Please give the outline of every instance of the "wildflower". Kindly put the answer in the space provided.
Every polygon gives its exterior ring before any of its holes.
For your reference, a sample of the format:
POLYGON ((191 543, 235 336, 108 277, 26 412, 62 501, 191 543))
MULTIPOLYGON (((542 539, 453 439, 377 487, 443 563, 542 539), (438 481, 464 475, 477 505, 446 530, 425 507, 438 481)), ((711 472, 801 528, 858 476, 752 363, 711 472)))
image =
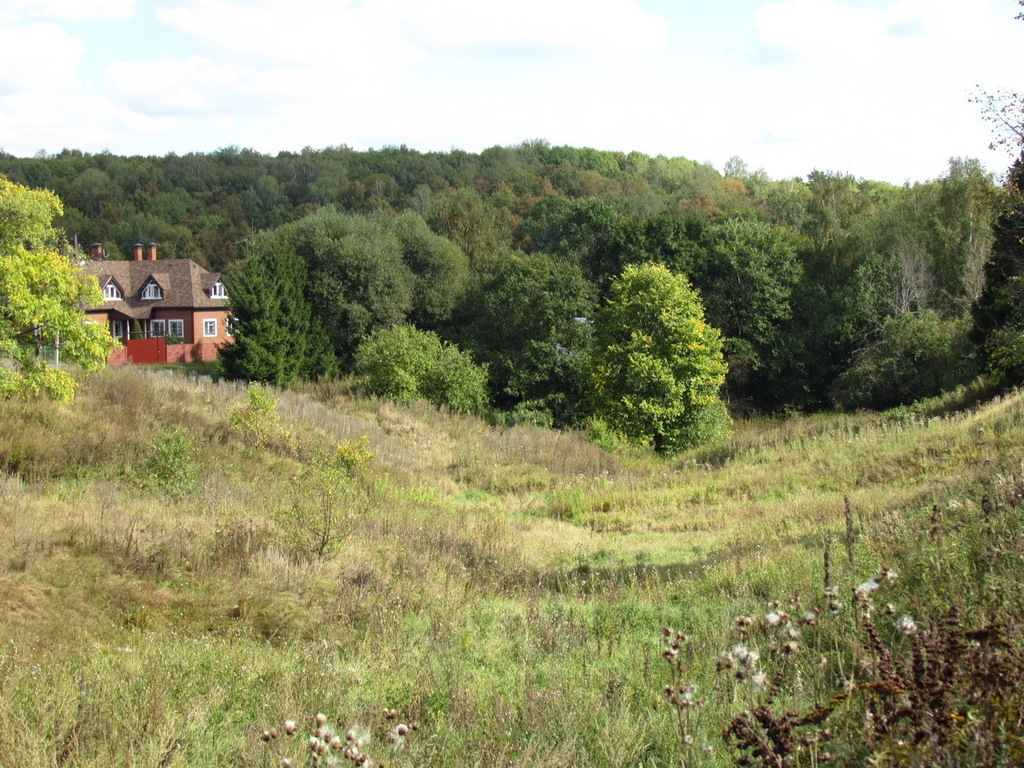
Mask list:
POLYGON ((731 656, 735 664, 751 670, 755 668, 760 659, 760 655, 758 651, 741 644, 738 644, 732 648, 731 656))
POLYGON ((870 600, 872 595, 880 586, 879 582, 874 577, 857 586, 854 591, 857 598, 862 602, 870 600))
POLYGON ((755 691, 760 691, 764 685, 767 680, 767 675, 762 672, 757 672, 751 679, 751 683, 755 691))
POLYGON ((817 624, 818 620, 816 614, 810 611, 806 611, 801 615, 801 620, 805 625, 813 626, 817 624))
MULTIPOLYGON (((674 702, 679 708, 684 709, 690 708, 703 703, 703 700, 698 700, 695 696, 696 686, 691 684, 680 688, 674 702)), ((670 692, 669 696, 671 699, 674 692, 670 692)))
POLYGON ((316 725, 321 727, 325 725, 327 721, 326 715, 322 713, 316 713, 315 719, 316 725))
POLYGON ((776 627, 782 624, 785 616, 784 612, 773 612, 768 613, 764 618, 770 627, 776 627))
POLYGON ((916 633, 917 629, 916 621, 909 615, 905 615, 896 621, 895 627, 898 631, 906 635, 910 635, 916 633))
POLYGON ((284 730, 287 735, 293 735, 296 731, 296 723, 292 720, 286 720, 284 723, 284 730))
POLYGON ((282 768, 292 768, 293 764, 290 758, 284 757, 286 758, 282 758, 281 764, 282 768))

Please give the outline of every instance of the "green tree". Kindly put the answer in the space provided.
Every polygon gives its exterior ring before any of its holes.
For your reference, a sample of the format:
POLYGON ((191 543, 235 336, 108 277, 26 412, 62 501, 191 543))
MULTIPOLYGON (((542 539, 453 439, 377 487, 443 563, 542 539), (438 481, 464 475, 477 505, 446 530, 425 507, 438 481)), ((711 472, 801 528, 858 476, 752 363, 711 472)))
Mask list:
POLYGON ((772 396, 782 388, 778 380, 782 373, 779 358, 789 351, 783 331, 785 323, 792 318, 791 296, 803 273, 790 238, 778 227, 758 220, 734 218, 710 227, 707 233, 707 256, 695 265, 691 275, 703 299, 708 321, 726 336, 725 348, 728 361, 730 393, 753 399, 763 406, 773 406, 772 396))
POLYGON ((54 348, 62 361, 73 361, 89 371, 102 368, 116 343, 103 325, 86 322, 82 307, 102 303, 102 296, 95 278, 85 278, 77 267, 57 250, 58 236, 51 223, 62 211, 61 201, 48 191, 30 189, 10 182, 0 174, 0 396, 45 394, 56 400, 67 402, 73 398, 76 382, 69 373, 46 363, 42 353, 46 347, 54 348))
POLYGON ((420 328, 438 330, 446 324, 468 288, 470 277, 469 260, 462 250, 450 240, 432 232, 423 217, 411 210, 396 217, 382 216, 382 223, 396 234, 400 245, 403 260, 414 276, 412 303, 409 319, 420 328))
POLYGON ((374 394, 404 401, 422 399, 463 412, 481 412, 487 405, 487 367, 475 364, 470 354, 449 343, 444 342, 433 332, 419 330, 410 325, 398 325, 373 332, 360 344, 356 352, 356 372, 365 377, 368 389, 374 394))
POLYGON ((636 443, 651 443, 657 452, 667 454, 716 440, 727 429, 728 417, 718 394, 727 373, 720 333, 706 323, 700 299, 683 276, 675 274, 661 264, 628 265, 622 275, 611 283, 609 301, 596 315, 592 359, 592 401, 595 414, 636 443))
POLYGON ((489 365, 492 392, 499 408, 508 409, 521 405, 533 412, 546 412, 554 425, 563 426, 577 423, 586 417, 587 363, 591 331, 590 322, 595 310, 595 290, 574 263, 541 254, 513 256, 504 259, 494 273, 484 280, 471 297, 464 317, 465 331, 460 337, 464 346, 473 350, 475 357, 489 365))
POLYGON ((306 266, 289 244, 268 233, 256 235, 247 246, 248 257, 231 270, 228 277, 232 326, 235 343, 224 347, 220 355, 221 363, 228 377, 284 386, 299 378, 312 378, 337 372, 336 359, 319 319, 314 316, 305 295, 307 279, 306 266))
POLYGON ((972 339, 978 346, 980 361, 985 371, 995 383, 1010 386, 1024 384, 1024 153, 1010 170, 1007 188, 1010 204, 994 225, 994 241, 990 257, 984 266, 985 283, 984 288, 972 311, 973 320, 972 339))
POLYGON ((970 381, 977 373, 971 346, 967 341, 968 321, 964 317, 946 321, 933 311, 925 310, 918 313, 906 312, 886 319, 875 341, 855 355, 851 366, 837 379, 834 394, 836 401, 845 407, 884 409, 938 395, 970 381))
POLYGON ((392 217, 346 214, 330 209, 322 209, 310 215, 273 231, 276 240, 290 245, 307 266, 309 273, 306 295, 325 328, 339 358, 347 364, 360 341, 374 330, 405 322, 414 306, 415 275, 405 261, 401 241, 391 224, 392 217))

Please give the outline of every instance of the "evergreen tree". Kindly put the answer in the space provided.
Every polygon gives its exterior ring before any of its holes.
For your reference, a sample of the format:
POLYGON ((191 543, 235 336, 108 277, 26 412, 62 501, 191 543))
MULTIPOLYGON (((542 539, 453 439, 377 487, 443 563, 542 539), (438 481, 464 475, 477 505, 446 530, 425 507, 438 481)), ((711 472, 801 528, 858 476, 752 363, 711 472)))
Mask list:
POLYGON ((299 378, 312 378, 337 372, 337 362, 323 326, 313 313, 305 295, 307 279, 306 266, 289 245, 268 235, 257 235, 250 245, 247 258, 229 273, 230 306, 235 343, 224 347, 220 356, 225 373, 228 377, 284 386, 299 378))

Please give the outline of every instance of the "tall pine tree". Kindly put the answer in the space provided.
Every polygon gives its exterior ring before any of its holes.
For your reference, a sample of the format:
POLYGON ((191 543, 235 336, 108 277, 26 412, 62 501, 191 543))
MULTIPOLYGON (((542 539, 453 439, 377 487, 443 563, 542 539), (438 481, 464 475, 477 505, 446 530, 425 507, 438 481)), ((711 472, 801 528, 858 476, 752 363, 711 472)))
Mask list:
POLYGON ((309 379, 337 372, 337 362, 322 324, 306 298, 307 270, 305 263, 283 239, 264 234, 256 236, 249 244, 247 258, 229 273, 230 306, 235 343, 224 348, 220 357, 227 377, 284 386, 300 378, 309 379))

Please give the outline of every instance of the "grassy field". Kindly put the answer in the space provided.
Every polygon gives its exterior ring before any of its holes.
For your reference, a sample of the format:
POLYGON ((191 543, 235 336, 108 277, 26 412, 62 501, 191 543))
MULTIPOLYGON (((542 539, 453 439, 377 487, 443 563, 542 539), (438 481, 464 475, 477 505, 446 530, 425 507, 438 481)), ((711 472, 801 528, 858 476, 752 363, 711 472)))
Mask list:
POLYGON ((73 407, 9 400, 0 407, 0 766, 267 766, 320 764, 435 766, 1019 765, 1024 762, 1020 592, 1024 563, 1024 395, 969 406, 949 400, 893 413, 830 414, 738 423, 729 441, 667 460, 633 449, 609 454, 576 434, 491 426, 476 418, 359 397, 343 382, 312 383, 295 392, 275 393, 170 371, 123 369, 84 379, 73 407))

